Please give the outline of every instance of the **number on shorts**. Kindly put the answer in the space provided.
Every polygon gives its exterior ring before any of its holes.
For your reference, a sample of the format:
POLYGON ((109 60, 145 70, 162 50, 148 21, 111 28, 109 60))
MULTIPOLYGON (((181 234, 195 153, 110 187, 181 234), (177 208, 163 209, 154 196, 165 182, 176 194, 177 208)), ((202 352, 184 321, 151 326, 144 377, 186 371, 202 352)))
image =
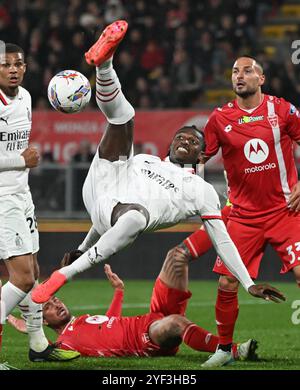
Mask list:
POLYGON ((297 258, 298 262, 300 259, 300 257, 297 257, 295 253, 295 251, 298 252, 300 251, 300 242, 295 242, 294 245, 291 245, 286 248, 286 249, 288 253, 291 257, 290 264, 293 264, 297 258), (293 246, 295 247, 293 251, 293 246))
POLYGON ((34 233, 37 228, 37 221, 35 215, 32 219, 32 217, 27 217, 27 221, 29 224, 30 232, 33 233, 34 233))

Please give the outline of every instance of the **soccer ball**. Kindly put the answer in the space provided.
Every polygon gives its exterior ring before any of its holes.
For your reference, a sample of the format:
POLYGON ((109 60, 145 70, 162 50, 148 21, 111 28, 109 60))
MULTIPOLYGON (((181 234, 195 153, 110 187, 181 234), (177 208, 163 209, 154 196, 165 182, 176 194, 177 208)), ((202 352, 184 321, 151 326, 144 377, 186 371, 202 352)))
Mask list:
POLYGON ((48 98, 50 103, 55 110, 65 113, 76 113, 82 111, 86 107, 90 100, 91 96, 91 87, 89 82, 87 78, 78 71, 70 70, 65 70, 58 73, 53 77, 49 83, 48 88, 48 98))

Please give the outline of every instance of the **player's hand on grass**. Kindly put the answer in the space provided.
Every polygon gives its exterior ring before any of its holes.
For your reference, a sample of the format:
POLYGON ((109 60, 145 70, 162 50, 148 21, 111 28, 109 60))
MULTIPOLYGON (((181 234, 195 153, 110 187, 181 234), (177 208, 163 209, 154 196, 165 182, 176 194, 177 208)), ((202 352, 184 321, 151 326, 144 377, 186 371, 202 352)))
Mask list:
POLYGON ((63 258, 60 263, 60 266, 63 267, 67 266, 71 264, 80 257, 83 253, 83 252, 77 249, 78 250, 75 250, 65 253, 63 258))
POLYGON ((33 147, 28 147, 28 148, 24 150, 24 152, 20 155, 22 155, 25 161, 25 166, 29 168, 33 168, 37 166, 39 164, 40 156, 40 155, 37 149, 33 147))
POLYGON ((267 284, 259 284, 257 285, 253 285, 248 288, 248 291, 252 296, 260 298, 267 300, 270 300, 276 303, 279 303, 286 300, 285 296, 280 291, 273 287, 267 284))
POLYGON ((300 210, 300 181, 298 181, 294 186, 292 189, 291 194, 289 198, 288 205, 288 209, 289 207, 292 211, 299 212, 300 210))
POLYGON ((114 289, 119 289, 124 290, 124 285, 123 281, 119 278, 117 274, 112 272, 111 268, 109 264, 105 264, 104 267, 104 271, 111 285, 114 289))

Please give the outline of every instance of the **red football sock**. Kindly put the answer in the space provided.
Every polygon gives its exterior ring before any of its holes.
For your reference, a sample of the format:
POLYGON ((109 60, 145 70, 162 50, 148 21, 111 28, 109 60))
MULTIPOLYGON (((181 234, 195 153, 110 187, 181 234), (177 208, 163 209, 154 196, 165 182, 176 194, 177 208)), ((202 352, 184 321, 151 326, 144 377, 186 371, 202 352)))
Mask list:
POLYGON ((219 288, 218 290, 218 294, 215 308, 217 325, 219 337, 219 344, 225 345, 232 343, 234 329, 238 314, 239 309, 238 304, 238 291, 233 291, 223 290, 219 288))
POLYGON ((205 253, 212 247, 212 243, 206 231, 201 229, 197 230, 184 240, 185 245, 186 245, 190 252, 193 258, 197 258, 205 253))
POLYGON ((185 330, 182 338, 184 343, 193 349, 200 351, 209 352, 215 352, 216 349, 219 342, 219 337, 211 333, 206 330, 195 324, 189 324, 185 330))
MULTIPOLYGON (((185 245, 186 245, 189 250, 192 257, 195 258, 202 256, 205 253, 212 247, 212 243, 210 239, 203 226, 201 228, 197 230, 184 240, 185 245)), ((231 206, 227 205, 223 207, 222 212, 222 218, 224 223, 227 224, 228 218, 229 213, 230 214, 231 210, 231 206)))

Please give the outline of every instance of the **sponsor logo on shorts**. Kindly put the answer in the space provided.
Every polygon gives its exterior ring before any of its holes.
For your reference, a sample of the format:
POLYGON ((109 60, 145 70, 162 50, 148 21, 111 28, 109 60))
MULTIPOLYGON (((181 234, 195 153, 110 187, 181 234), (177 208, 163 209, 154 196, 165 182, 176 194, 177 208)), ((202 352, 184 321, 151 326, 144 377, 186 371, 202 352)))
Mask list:
POLYGON ((16 233, 15 242, 15 244, 17 248, 21 248, 23 244, 23 240, 22 239, 18 233, 16 233))
POLYGON ((150 339, 148 333, 143 333, 142 336, 142 340, 144 344, 146 344, 150 342, 150 339))

